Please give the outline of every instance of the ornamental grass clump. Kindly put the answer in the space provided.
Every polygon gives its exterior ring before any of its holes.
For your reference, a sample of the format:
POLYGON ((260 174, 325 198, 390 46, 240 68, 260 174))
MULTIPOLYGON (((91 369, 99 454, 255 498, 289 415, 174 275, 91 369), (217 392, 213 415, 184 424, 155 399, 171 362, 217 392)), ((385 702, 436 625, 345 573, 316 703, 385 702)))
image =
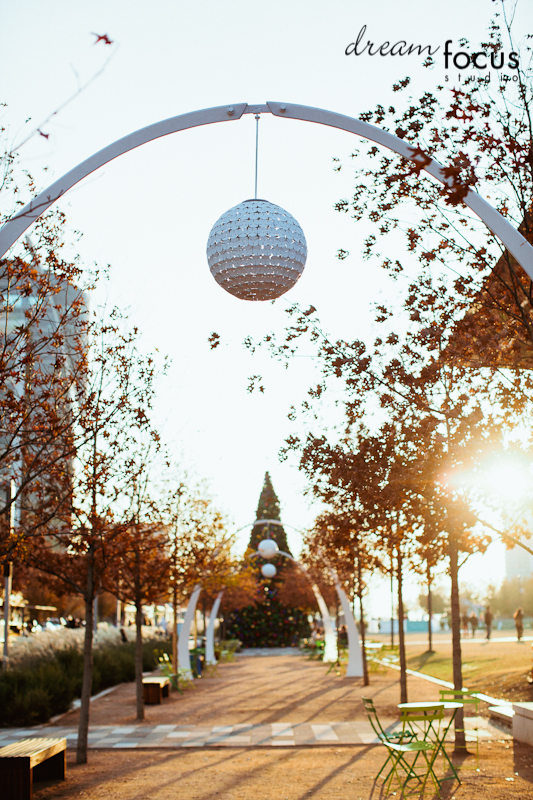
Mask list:
MULTIPOLYGON (((19 659, 15 665, 8 670, 0 673, 0 725, 7 726, 29 725, 47 722, 51 717, 68 711, 73 701, 80 697, 83 674, 83 654, 80 647, 67 646, 62 649, 48 649, 19 659)), ((93 650, 93 694, 120 683, 133 681, 135 676, 135 642, 106 644, 102 642, 93 650)), ((143 645, 143 670, 152 672, 158 665, 155 651, 168 652, 172 646, 169 640, 146 640, 143 645)))
MULTIPOLYGON (((10 645, 10 665, 15 666, 25 662, 29 658, 37 656, 41 657, 52 656, 57 652, 72 648, 82 651, 84 636, 84 628, 70 628, 63 627, 55 630, 46 630, 27 636, 16 637, 10 645)), ((118 644, 122 642, 120 630, 106 622, 98 623, 97 632, 95 638, 94 647, 99 648, 118 644)), ((143 631, 143 638, 153 638, 153 631, 146 627, 143 631)))

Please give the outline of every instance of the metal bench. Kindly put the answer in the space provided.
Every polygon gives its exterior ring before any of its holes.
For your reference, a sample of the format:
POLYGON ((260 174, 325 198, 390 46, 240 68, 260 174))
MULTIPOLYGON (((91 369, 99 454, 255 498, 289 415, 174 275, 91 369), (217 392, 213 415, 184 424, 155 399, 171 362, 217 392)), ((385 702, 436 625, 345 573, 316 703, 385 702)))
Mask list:
POLYGON ((161 704, 163 698, 169 696, 170 682, 169 677, 160 676, 156 677, 149 677, 143 678, 143 698, 145 704, 161 704))
POLYGON ((14 800, 33 800, 33 780, 65 779, 66 767, 66 750, 67 742, 65 738, 34 738, 22 740, 16 743, 0 748, 0 796, 14 800))

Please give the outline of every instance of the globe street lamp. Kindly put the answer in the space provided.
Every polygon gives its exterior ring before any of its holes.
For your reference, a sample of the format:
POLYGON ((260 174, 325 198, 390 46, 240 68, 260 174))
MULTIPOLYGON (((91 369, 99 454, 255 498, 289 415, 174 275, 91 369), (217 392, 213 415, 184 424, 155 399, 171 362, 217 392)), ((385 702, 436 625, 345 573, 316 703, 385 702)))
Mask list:
POLYGON ((279 548, 277 544, 273 539, 268 538, 261 541, 258 545, 258 552, 261 557, 268 560, 276 556, 279 552, 279 548))
POLYGON ((277 571, 275 565, 268 563, 261 566, 261 572, 263 576, 268 579, 272 579, 276 575, 277 571))
POLYGON ((303 271, 307 256, 307 246, 303 232, 297 221, 286 211, 277 205, 261 199, 254 199, 245 201, 227 211, 217 220, 209 235, 207 247, 207 256, 211 273, 219 285, 231 294, 241 299, 252 301, 264 301, 276 299, 293 287, 303 271))

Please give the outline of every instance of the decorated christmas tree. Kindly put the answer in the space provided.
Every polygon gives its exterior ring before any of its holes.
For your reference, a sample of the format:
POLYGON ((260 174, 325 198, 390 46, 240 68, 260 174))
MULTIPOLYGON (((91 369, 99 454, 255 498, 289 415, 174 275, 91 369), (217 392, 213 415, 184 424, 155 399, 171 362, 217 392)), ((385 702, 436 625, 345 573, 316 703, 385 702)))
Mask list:
POLYGON ((249 605, 232 613, 229 622, 229 635, 238 639, 247 647, 278 647, 297 646, 300 638, 309 637, 310 630, 306 611, 298 608, 287 608, 269 594, 264 601, 255 605, 249 605))
MULTIPOLYGON (((275 647, 297 645, 300 638, 309 635, 309 624, 307 618, 307 598, 302 595, 302 607, 289 607, 284 605, 277 596, 285 578, 284 573, 291 574, 290 562, 282 555, 269 560, 276 566, 277 574, 273 579, 265 579, 261 573, 261 566, 267 562, 260 557, 255 557, 254 561, 257 565, 257 598, 255 603, 232 611, 228 621, 228 634, 240 639, 246 647, 275 647)), ((267 538, 275 540, 280 550, 290 554, 288 543, 284 529, 280 522, 280 504, 267 471, 257 507, 256 521, 264 520, 264 524, 255 524, 252 530, 249 545, 249 551, 256 552, 260 541, 267 538)))
POLYGON ((256 551, 260 541, 266 538, 271 538, 275 540, 280 550, 290 554, 289 548, 285 532, 283 527, 280 523, 280 505, 279 500, 273 487, 269 473, 266 471, 263 487, 259 499, 256 515, 256 521, 265 520, 264 524, 257 524, 253 527, 250 539, 249 546, 252 550, 256 551))

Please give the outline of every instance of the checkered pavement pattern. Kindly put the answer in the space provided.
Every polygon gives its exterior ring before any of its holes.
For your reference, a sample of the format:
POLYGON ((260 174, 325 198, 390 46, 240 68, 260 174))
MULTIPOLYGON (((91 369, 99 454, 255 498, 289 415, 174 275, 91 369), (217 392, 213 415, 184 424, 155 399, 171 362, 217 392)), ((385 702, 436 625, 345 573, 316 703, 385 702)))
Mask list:
MULTIPOLYGON (((89 748, 102 749, 206 747, 212 746, 247 747, 269 747, 365 745, 379 743, 370 725, 365 719, 351 722, 303 723, 238 724, 225 726, 179 725, 165 725, 93 726, 89 732, 89 748)), ((77 729, 71 727, 49 726, 38 726, 26 729, 0 729, 0 747, 16 742, 24 738, 43 736, 66 737, 68 747, 75 747, 77 742, 77 729)), ((467 717, 466 729, 479 727, 479 738, 485 740, 495 740, 512 739, 511 732, 482 717, 467 717)), ((399 730, 399 724, 391 720, 387 731, 399 730)), ((475 740, 475 733, 467 734, 467 739, 475 740)), ((448 738, 454 737, 451 730, 448 738)))

